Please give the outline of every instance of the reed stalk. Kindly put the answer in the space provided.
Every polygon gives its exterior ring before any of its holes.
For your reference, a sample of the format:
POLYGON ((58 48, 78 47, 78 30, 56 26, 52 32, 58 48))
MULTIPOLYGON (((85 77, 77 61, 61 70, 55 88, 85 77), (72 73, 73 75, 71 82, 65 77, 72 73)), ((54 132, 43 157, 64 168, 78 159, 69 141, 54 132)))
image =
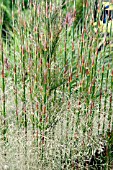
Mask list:
POLYGON ((22 114, 24 118, 24 121, 25 133, 27 133, 27 117, 26 102, 26 56, 25 52, 24 39, 24 27, 22 27, 21 30, 21 36, 22 40, 21 38, 22 43, 21 48, 21 55, 22 69, 22 78, 23 92, 22 100, 23 102, 22 114))

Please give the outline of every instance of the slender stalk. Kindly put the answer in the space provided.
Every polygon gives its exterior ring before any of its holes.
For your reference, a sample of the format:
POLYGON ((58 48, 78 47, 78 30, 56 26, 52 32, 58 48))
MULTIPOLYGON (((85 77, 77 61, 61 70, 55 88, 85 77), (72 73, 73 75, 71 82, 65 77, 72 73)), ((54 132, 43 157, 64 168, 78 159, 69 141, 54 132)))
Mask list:
POLYGON ((4 58, 4 51, 3 42, 1 42, 1 49, 2 63, 2 95, 3 93, 2 100, 2 114, 4 119, 3 122, 4 127, 3 132, 4 140, 6 140, 6 133, 7 131, 6 122, 5 118, 6 120, 6 99, 5 95, 6 97, 5 92, 5 67, 4 63, 5 65, 4 58))
POLYGON ((15 44, 15 36, 14 38, 14 89, 15 99, 16 113, 17 125, 19 123, 18 120, 18 100, 17 87, 17 67, 16 60, 16 56, 15 51, 16 53, 15 44))
POLYGON ((27 112, 26 107, 26 56, 25 52, 24 39, 24 35, 23 37, 24 33, 24 29, 22 26, 22 33, 21 31, 22 35, 21 34, 22 39, 21 52, 22 69, 22 77, 23 91, 22 102, 23 100, 23 106, 22 115, 24 116, 24 120, 25 134, 27 133, 27 117, 26 110, 27 112))
POLYGON ((103 125, 103 129, 102 130, 104 136, 105 133, 105 121, 107 108, 107 104, 108 92, 108 83, 109 71, 110 67, 109 69, 109 63, 107 69, 106 82, 105 93, 104 106, 104 116, 103 125))
POLYGON ((13 47, 14 45, 14 88, 15 100, 16 112, 17 126, 19 123, 18 118, 19 120, 18 115, 18 100, 17 87, 17 79, 18 81, 17 74, 17 67, 16 54, 16 48, 15 37, 15 33, 14 29, 15 25, 14 20, 14 8, 13 10, 14 7, 13 0, 12 1, 12 16, 13 28, 12 26, 13 29, 14 39, 13 43, 14 41, 13 47))

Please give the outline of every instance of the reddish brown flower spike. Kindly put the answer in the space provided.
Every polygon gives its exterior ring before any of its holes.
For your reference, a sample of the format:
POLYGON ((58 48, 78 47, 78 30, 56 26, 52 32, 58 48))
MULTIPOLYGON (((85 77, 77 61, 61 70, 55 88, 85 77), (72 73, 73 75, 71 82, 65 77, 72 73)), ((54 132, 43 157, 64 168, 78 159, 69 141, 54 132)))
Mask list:
POLYGON ((4 71, 4 69, 2 69, 2 78, 5 78, 4 71))
POLYGON ((42 115, 40 118, 40 122, 42 122, 42 115))
POLYGON ((46 111, 46 106, 44 106, 43 108, 43 112, 45 115, 46 111))
POLYGON ((38 101, 36 104, 36 108, 38 111, 39 106, 38 101))
POLYGON ((87 76, 91 73, 90 72, 87 68, 86 70, 86 74, 87 76))
POLYGON ((112 103, 112 95, 111 93, 110 99, 110 103, 112 103))
POLYGON ((74 51, 74 42, 72 42, 72 51, 74 51))
POLYGON ((69 77, 69 83, 73 82, 72 81, 72 72, 71 75, 69 77))
POLYGON ((9 70, 10 66, 10 65, 7 58, 4 59, 6 69, 9 70))
POLYGON ((75 9, 73 14, 74 20, 76 16, 76 11, 75 9))
POLYGON ((42 136, 42 144, 44 144, 45 138, 44 140, 44 136, 42 136))
POLYGON ((94 57, 92 60, 92 68, 94 65, 94 57))
POLYGON ((16 66, 15 64, 14 70, 14 74, 16 74, 16 66))
POLYGON ((104 64, 102 67, 102 73, 104 73, 104 64))
POLYGON ((24 54, 24 48, 25 47, 21 46, 22 57, 24 54))
POLYGON ((30 94, 32 94, 32 88, 30 86, 30 94))
POLYGON ((112 77, 113 75, 113 69, 112 71, 112 77))
POLYGON ((84 61, 85 63, 84 59, 84 55, 82 58, 82 66, 84 66, 84 61))
POLYGON ((69 101, 68 103, 68 108, 69 110, 71 105, 69 101))

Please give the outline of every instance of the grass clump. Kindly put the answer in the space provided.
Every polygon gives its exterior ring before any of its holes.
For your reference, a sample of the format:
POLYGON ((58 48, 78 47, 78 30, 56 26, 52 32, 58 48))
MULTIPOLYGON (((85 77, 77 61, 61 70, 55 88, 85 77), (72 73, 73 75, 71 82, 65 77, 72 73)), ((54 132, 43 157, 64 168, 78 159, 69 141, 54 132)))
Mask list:
MULTIPOLYGON (((112 98, 113 83, 112 54, 112 31, 108 34, 100 29, 100 10, 97 11, 97 24, 94 23, 94 3, 91 1, 78 2, 80 1, 38 1, 28 1, 28 9, 19 1, 14 4, 11 13, 12 30, 7 29, 11 40, 6 35, 6 40, 1 39, 0 45, 1 50, 0 57, 0 68, 2 71, 0 83, 0 91, 1 95, 0 102, 0 108, 1 114, 0 121, 1 127, 0 131, 1 137, 0 141, 1 165, 3 168, 7 166, 11 169, 67 169, 98 168, 106 168, 112 165, 112 107, 113 103, 112 98), (78 25, 79 18, 82 18, 78 25)), ((3 14, 1 11, 1 17, 3 22, 3 14)), ((102 6, 100 1, 98 6, 102 6)), ((2 38, 2 26, 1 28, 1 36, 2 38)))

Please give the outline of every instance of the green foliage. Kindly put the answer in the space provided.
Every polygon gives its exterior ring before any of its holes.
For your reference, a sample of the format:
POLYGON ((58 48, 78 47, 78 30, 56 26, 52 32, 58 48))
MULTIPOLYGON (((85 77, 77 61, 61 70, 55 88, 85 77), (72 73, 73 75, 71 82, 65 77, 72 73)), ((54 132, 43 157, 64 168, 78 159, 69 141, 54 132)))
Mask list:
POLYGON ((76 0, 76 17, 75 24, 76 24, 81 20, 82 22, 83 16, 83 0, 76 0))
POLYGON ((11 20, 12 22, 11 15, 11 9, 10 8, 11 4, 10 0, 6 1, 1 2, 1 9, 3 14, 3 18, 2 31, 2 35, 4 39, 6 36, 6 32, 9 30, 7 29, 11 29, 11 24, 12 26, 11 20))
MULTIPOLYGON (((5 40, 6 39, 6 35, 8 36, 7 38, 9 39, 10 36, 6 34, 9 34, 9 33, 12 29, 12 11, 14 16, 17 11, 16 7, 16 3, 14 0, 12 5, 12 0, 6 0, 8 1, 1 0, 0 5, 1 3, 0 7, 1 5, 1 9, 3 13, 3 17, 2 32, 2 36, 5 40)), ((23 5, 23 1, 21 0, 20 3, 20 4, 22 7, 22 9, 27 8, 28 8, 28 0, 24 0, 24 7, 23 5)))

